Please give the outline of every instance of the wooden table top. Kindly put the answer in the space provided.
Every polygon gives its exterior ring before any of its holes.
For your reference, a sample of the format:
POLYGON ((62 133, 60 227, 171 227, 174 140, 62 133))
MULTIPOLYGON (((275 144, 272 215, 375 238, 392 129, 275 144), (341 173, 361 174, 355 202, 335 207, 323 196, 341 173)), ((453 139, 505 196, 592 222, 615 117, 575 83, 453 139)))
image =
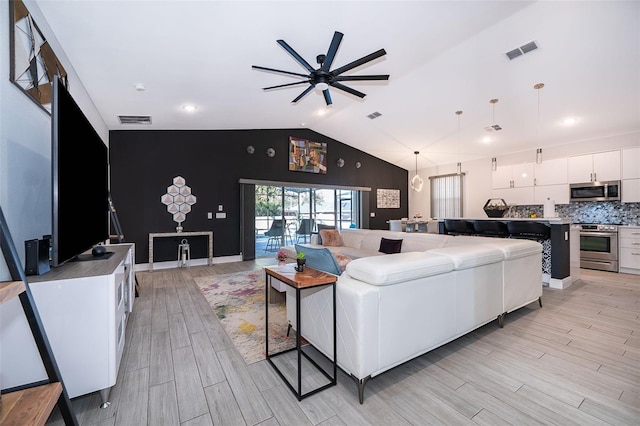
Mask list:
POLYGON ((270 266, 264 268, 268 274, 289 285, 295 288, 306 288, 335 283, 338 277, 334 275, 305 266, 303 272, 297 272, 294 268, 297 264, 291 263, 280 266, 270 266))

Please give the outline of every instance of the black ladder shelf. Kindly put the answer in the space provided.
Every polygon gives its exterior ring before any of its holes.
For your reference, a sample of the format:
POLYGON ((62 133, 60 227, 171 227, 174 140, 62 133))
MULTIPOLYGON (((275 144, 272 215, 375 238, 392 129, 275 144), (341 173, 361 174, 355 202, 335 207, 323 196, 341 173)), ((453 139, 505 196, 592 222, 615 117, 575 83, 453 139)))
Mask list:
POLYGON ((78 425, 73 409, 47 337, 25 274, 21 264, 1 208, 0 209, 0 247, 8 268, 12 281, 0 283, 0 304, 15 297, 19 298, 47 374, 48 380, 33 383, 2 391, 2 405, 0 411, 0 422, 3 426, 22 425, 44 425, 57 404, 66 425, 78 425))

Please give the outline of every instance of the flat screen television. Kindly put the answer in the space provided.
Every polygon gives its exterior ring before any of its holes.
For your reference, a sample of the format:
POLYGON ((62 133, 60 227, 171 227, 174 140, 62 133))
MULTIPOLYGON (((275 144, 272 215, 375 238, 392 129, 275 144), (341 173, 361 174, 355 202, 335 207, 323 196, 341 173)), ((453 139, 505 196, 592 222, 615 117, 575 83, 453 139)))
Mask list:
POLYGON ((53 87, 52 110, 52 198, 53 202, 52 217, 52 266, 57 267, 77 257, 100 242, 107 240, 109 236, 108 183, 108 152, 106 146, 60 79, 55 77, 53 87))

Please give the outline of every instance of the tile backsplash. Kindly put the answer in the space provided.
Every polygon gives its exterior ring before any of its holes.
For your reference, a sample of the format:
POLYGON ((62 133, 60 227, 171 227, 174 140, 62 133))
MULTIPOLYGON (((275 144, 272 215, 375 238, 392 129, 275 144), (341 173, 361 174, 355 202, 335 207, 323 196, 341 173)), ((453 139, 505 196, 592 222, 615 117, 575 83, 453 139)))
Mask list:
MULTIPOLYGON (((556 205, 556 211, 559 217, 570 218, 573 223, 617 224, 627 225, 640 226, 640 203, 623 203, 615 201, 602 201, 600 202, 573 202, 569 204, 562 204, 556 205)), ((539 217, 543 217, 543 206, 539 205, 531 205, 529 206, 512 206, 511 213, 511 217, 528 217, 531 213, 535 213, 539 217)))

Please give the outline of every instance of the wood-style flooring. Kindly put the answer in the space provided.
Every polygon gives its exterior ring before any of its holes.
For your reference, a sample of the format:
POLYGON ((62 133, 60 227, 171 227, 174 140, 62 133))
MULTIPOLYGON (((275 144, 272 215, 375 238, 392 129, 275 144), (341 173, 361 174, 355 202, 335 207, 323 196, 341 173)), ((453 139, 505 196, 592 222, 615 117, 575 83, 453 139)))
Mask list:
MULTIPOLYGON (((493 322, 465 336, 378 376, 367 383, 363 405, 359 405, 356 384, 339 370, 338 384, 299 402, 266 361, 246 365, 231 343, 217 318, 193 281, 193 277, 259 269, 275 260, 263 259, 252 262, 240 262, 136 273, 141 289, 126 329, 126 345, 116 384, 111 392, 111 406, 102 410, 98 393, 72 399, 80 425, 435 425, 477 424, 482 425, 640 425, 640 276, 583 270, 581 279, 565 290, 544 289, 542 309, 536 302, 506 316, 504 329, 493 322)), ((63 424, 59 414, 54 412, 48 424, 63 424)))

